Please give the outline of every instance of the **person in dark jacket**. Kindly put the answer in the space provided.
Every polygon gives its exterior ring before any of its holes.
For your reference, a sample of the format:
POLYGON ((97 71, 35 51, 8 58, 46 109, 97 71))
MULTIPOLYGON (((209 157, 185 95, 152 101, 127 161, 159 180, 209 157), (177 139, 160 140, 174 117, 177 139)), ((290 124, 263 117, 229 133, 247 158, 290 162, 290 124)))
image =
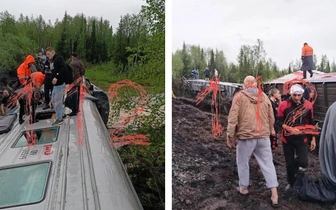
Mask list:
POLYGON ((43 110, 49 109, 50 107, 49 102, 50 104, 50 94, 51 94, 53 90, 52 77, 52 72, 50 66, 51 61, 47 56, 45 63, 44 62, 44 67, 42 71, 43 74, 45 74, 44 86, 45 102, 45 107, 43 107, 43 110))
MULTIPOLYGON (((287 178, 288 184, 285 189, 286 190, 290 189, 294 184, 296 175, 300 170, 304 170, 308 165, 308 137, 297 128, 297 126, 314 125, 313 118, 313 110, 312 105, 309 101, 304 99, 303 96, 304 90, 301 85, 297 84, 291 86, 290 93, 291 97, 279 104, 278 111, 278 124, 282 129, 281 140, 283 144, 283 150, 285 158, 287 173, 287 178), (296 116, 296 118, 291 119, 289 118, 296 116), (308 110, 304 107, 310 107, 308 110)), ((316 146, 316 141, 313 135, 310 149, 314 150, 316 146)))
POLYGON ((271 88, 269 95, 272 106, 275 121, 274 125, 275 135, 271 135, 270 138, 272 151, 273 150, 278 146, 277 136, 279 131, 279 128, 277 124, 277 113, 278 107, 281 102, 281 96, 280 92, 277 88, 273 88, 272 90, 271 88))
POLYGON ((204 70, 205 77, 205 80, 209 80, 210 76, 210 72, 209 67, 205 67, 207 68, 204 70))
POLYGON ((1 101, 0 108, 1 106, 1 111, 3 115, 6 115, 8 109, 7 106, 10 96, 8 90, 4 90, 3 93, 3 97, 1 101))
POLYGON ((72 116, 76 116, 79 110, 80 92, 80 88, 82 81, 82 77, 84 76, 85 72, 85 68, 83 63, 79 59, 79 58, 78 54, 74 52, 74 53, 70 54, 72 55, 72 60, 70 63, 71 69, 72 67, 73 77, 73 84, 74 86, 68 91, 69 99, 70 100, 74 102, 72 103, 70 103, 70 107, 69 108, 73 111, 69 114, 67 115, 72 116))
POLYGON ((52 124, 53 126, 62 124, 63 122, 63 98, 65 89, 65 85, 64 76, 66 69, 66 65, 64 60, 62 56, 56 54, 54 49, 52 47, 48 47, 46 50, 46 56, 50 59, 52 60, 52 69, 51 67, 52 73, 52 82, 53 86, 52 97, 52 101, 56 114, 56 119, 54 123, 52 124))

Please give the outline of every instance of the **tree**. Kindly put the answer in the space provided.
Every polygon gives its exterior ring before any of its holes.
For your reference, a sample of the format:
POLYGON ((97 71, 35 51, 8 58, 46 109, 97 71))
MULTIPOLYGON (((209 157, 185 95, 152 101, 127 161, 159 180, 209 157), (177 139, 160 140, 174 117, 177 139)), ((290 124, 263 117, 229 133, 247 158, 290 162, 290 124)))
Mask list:
POLYGON ((187 46, 183 41, 182 53, 181 51, 182 61, 183 65, 182 72, 181 76, 188 77, 189 77, 190 73, 190 56, 188 52, 187 46))

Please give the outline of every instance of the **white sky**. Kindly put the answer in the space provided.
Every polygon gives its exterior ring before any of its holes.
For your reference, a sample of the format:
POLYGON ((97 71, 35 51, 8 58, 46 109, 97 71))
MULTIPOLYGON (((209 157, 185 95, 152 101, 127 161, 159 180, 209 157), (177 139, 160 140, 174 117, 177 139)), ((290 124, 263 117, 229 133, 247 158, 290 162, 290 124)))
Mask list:
POLYGON ((240 46, 244 44, 254 45, 259 37, 263 41, 267 56, 272 58, 277 63, 280 68, 287 68, 289 63, 301 58, 301 49, 305 41, 313 47, 315 53, 319 60, 324 53, 328 57, 331 62, 336 56, 336 15, 335 11, 336 7, 336 0, 330 0, 234 0, 172 0, 172 50, 175 51, 182 48, 183 40, 187 44, 191 44, 223 50, 229 61, 236 62, 240 46))
POLYGON ((91 17, 93 16, 109 20, 114 30, 118 27, 118 24, 122 15, 131 14, 136 14, 140 12, 141 6, 146 2, 142 0, 57 0, 53 1, 47 0, 0 0, 0 12, 3 12, 7 10, 10 14, 15 16, 16 20, 18 19, 21 12, 24 16, 28 15, 30 17, 32 14, 35 18, 42 14, 43 19, 47 22, 50 20, 54 24, 57 17, 61 21, 64 16, 66 10, 67 14, 73 17, 77 14, 83 13, 87 17, 91 17))

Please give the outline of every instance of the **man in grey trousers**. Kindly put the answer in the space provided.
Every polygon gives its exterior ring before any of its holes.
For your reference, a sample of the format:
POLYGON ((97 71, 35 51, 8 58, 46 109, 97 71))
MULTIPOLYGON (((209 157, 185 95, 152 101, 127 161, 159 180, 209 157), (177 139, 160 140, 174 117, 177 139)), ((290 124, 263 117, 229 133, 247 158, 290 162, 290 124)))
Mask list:
POLYGON ((271 189, 271 201, 272 207, 276 208, 280 207, 278 203, 278 195, 277 190, 278 184, 276 172, 273 162, 273 158, 271 149, 269 136, 275 133, 273 125, 275 120, 271 103, 266 94, 257 88, 257 80, 252 76, 247 76, 244 80, 244 89, 235 95, 233 100, 228 119, 227 136, 227 144, 231 149, 235 144, 235 140, 237 140, 236 157, 239 180, 239 192, 242 194, 248 194, 249 178, 249 160, 252 154, 254 155, 260 167, 266 182, 267 188, 271 189))

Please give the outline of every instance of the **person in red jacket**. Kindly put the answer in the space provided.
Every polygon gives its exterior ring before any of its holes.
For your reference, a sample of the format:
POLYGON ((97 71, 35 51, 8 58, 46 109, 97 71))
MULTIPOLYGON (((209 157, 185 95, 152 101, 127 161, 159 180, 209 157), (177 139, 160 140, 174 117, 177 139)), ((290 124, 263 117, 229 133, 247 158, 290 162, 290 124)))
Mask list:
POLYGON ((301 58, 302 62, 301 70, 303 71, 303 79, 306 79, 307 70, 310 74, 310 77, 314 76, 312 71, 314 67, 313 54, 314 56, 313 48, 306 43, 304 43, 302 50, 302 54, 301 58))
MULTIPOLYGON (((300 170, 305 170, 308 166, 308 135, 300 131, 296 126, 314 125, 313 114, 313 108, 310 102, 303 98, 304 89, 298 84, 293 84, 290 89, 290 98, 281 102, 278 108, 278 123, 279 127, 282 127, 282 131, 281 138, 286 165, 287 173, 287 179, 288 183, 285 190, 289 190, 294 185, 296 176, 300 170), (309 109, 304 109, 304 107, 309 107, 309 109)), ((310 150, 314 150, 316 146, 315 136, 313 136, 311 141, 310 150)))
MULTIPOLYGON (((17 72, 18 84, 18 88, 23 88, 26 84, 28 79, 32 72, 36 72, 37 70, 35 64, 35 60, 33 56, 32 55, 28 55, 25 59, 23 63, 18 67, 17 72)), ((19 116, 19 122, 21 125, 24 121, 23 119, 25 103, 25 98, 23 97, 22 96, 19 100, 20 107, 19 116)))

